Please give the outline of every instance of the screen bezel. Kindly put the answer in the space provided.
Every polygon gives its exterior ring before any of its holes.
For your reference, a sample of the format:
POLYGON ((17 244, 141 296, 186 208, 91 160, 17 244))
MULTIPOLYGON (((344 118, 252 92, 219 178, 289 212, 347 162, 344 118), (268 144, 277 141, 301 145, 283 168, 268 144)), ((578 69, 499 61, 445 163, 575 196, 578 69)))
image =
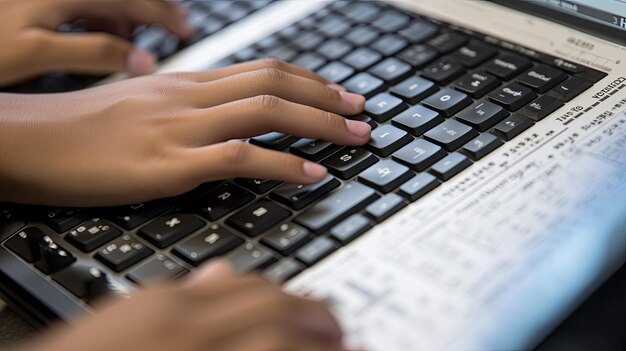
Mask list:
POLYGON ((580 17, 562 12, 554 9, 526 1, 496 0, 489 0, 493 3, 527 13, 565 25, 592 35, 612 42, 618 44, 626 46, 626 32, 617 28, 613 28, 608 25, 603 25, 590 20, 586 20, 580 17))

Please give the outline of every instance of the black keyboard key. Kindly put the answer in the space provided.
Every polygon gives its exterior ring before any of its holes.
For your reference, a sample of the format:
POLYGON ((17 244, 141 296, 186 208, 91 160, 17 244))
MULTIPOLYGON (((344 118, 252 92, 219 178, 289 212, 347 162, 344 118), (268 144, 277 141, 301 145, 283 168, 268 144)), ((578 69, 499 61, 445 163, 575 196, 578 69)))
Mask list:
POLYGON ((459 61, 462 64, 467 67, 474 67, 484 62, 498 53, 497 49, 490 45, 476 41, 472 41, 467 44, 462 46, 456 51, 452 55, 452 57, 459 61))
POLYGON ((404 99, 411 104, 415 104, 437 91, 437 86, 432 82, 418 76, 412 76, 397 84, 390 89, 391 93, 404 99))
POLYGON ((384 90, 385 90, 384 82, 380 79, 373 76, 368 73, 363 72, 356 75, 346 81, 343 85, 348 91, 365 96, 367 98, 368 98, 384 90))
POLYGON ((267 200, 261 200, 240 210, 229 218, 226 223, 247 235, 253 237, 277 225, 291 215, 291 212, 283 208, 274 202, 267 200))
POLYGON ((99 218, 95 218, 82 224, 78 227, 70 231, 65 237, 66 240, 84 252, 89 252, 121 235, 122 234, 121 230, 117 229, 110 223, 99 218))
POLYGON ((423 42, 431 38, 437 34, 439 30, 438 26, 430 22, 422 21, 418 20, 414 20, 408 27, 399 31, 399 34, 414 44, 423 42))
POLYGON ((281 182, 273 180, 265 179, 236 179, 235 182, 245 188, 258 194, 263 194, 281 184, 281 182))
POLYGON ((544 65, 538 65, 528 70, 516 78, 517 81, 525 85, 530 87, 540 93, 544 93, 546 92, 559 83, 567 79, 568 75, 558 69, 544 65))
POLYGON ((371 47, 381 53, 385 56, 389 56, 394 54, 407 47, 408 43, 406 39, 394 34, 386 34, 377 39, 376 41, 371 44, 371 47))
POLYGON ((378 197, 374 190, 362 184, 353 181, 346 184, 342 187, 308 209, 296 217, 296 222, 301 225, 316 233, 324 232, 340 221, 355 213, 373 201, 378 197))
POLYGON ((500 81, 492 75, 480 72, 472 72, 474 73, 469 73, 456 80, 453 84, 457 89, 468 94, 475 98, 479 98, 483 96, 500 85, 500 81))
POLYGON ((445 88, 423 100, 423 102, 426 106, 438 111, 448 118, 453 115, 470 104, 472 101, 466 94, 450 88, 445 88))
POLYGON ((258 52, 255 48, 251 47, 247 47, 233 54, 234 58, 238 60, 239 61, 248 61, 256 59, 262 56, 262 54, 258 52))
POLYGON ((429 46, 419 44, 417 45, 413 45, 399 53, 396 57, 410 64, 415 68, 421 67, 429 63, 438 57, 439 55, 437 51, 429 46))
POLYGON ((243 243, 243 240, 230 231, 216 224, 212 224, 208 229, 196 234, 180 243, 175 246, 173 252, 177 255, 195 266, 211 258, 223 255, 243 243))
POLYGON ((290 42, 294 45, 299 49, 304 51, 308 51, 315 50, 323 41, 323 37, 311 31, 305 31, 298 35, 290 42))
POLYGON ((399 30, 407 26, 410 21, 410 17, 398 11, 394 10, 388 10, 379 15, 376 18, 372 23, 374 27, 383 32, 394 32, 399 30))
POLYGON ((274 229, 264 236, 261 242, 275 250, 283 255, 288 255, 294 252, 298 248, 310 240, 310 232, 306 229, 294 223, 284 223, 274 229))
POLYGON ((371 118, 368 116, 364 114, 359 114, 359 115, 347 117, 350 118, 348 119, 360 121, 369 124, 372 130, 376 128, 377 128, 378 124, 371 118))
POLYGON ((428 41, 427 43, 441 53, 447 53, 452 51, 467 43, 468 37, 460 33, 456 32, 445 32, 436 36, 428 41))
POLYGON ((384 60, 374 66, 367 71, 382 79, 388 83, 391 84, 395 83, 409 76, 412 71, 412 67, 406 63, 395 58, 391 57, 384 60))
POLYGON ((265 57, 278 59, 279 60, 286 61, 290 61, 298 55, 298 52, 294 49, 287 46, 280 46, 282 47, 278 47, 265 51, 265 57))
POLYGON ((479 101, 457 113, 456 118, 461 121, 480 131, 484 131, 490 128, 508 116, 508 112, 500 106, 488 101, 479 101))
POLYGON ((313 71, 318 69, 324 65, 328 61, 324 57, 316 53, 311 52, 307 52, 302 54, 295 58, 292 62, 294 64, 313 71))
POLYGON ((365 112, 375 120, 378 122, 384 122, 407 108, 407 107, 402 100, 387 93, 380 93, 375 96, 367 100, 365 106, 365 112))
POLYGON ((94 266, 86 264, 75 264, 52 275, 51 278, 76 296, 88 302, 92 302, 112 292, 109 286, 109 281, 106 273, 94 266))
POLYGON ((271 197, 287 205, 296 210, 301 209, 320 198, 339 186, 340 182, 331 175, 327 175, 323 180, 317 183, 305 185, 301 184, 284 184, 272 192, 271 197))
POLYGON ((262 275, 265 279, 273 283, 278 284, 282 283, 292 278, 302 271, 305 267, 299 262, 292 258, 284 258, 265 269, 262 275))
POLYGON ((424 171, 434 163, 442 158, 446 155, 446 152, 439 146, 422 139, 416 139, 393 154, 393 159, 402 162, 418 172, 424 171))
POLYGON ((354 69, 340 62, 335 61, 329 63, 321 68, 317 73, 328 80, 335 83, 339 83, 346 79, 354 74, 354 69))
POLYGON ((400 194, 406 198, 410 201, 415 201, 425 195, 432 190, 439 186, 440 184, 436 177, 429 173, 419 173, 412 178, 401 186, 399 190, 400 194))
POLYGON ((475 161, 480 159, 504 144, 501 140, 492 134, 488 133, 483 133, 478 136, 463 146, 461 151, 475 161))
POLYGON ((113 219, 116 223, 124 228, 124 229, 129 230, 133 229, 162 214, 169 210, 172 207, 168 204, 153 202, 147 203, 138 203, 122 207, 115 209, 116 215, 113 219))
POLYGON ((326 42, 320 46, 317 50, 317 52, 325 57, 330 60, 336 60, 342 57, 348 53, 352 49, 352 45, 344 40, 338 39, 333 39, 326 42))
POLYGON ((323 165, 327 167, 332 173, 345 180, 350 179, 375 163, 379 160, 372 153, 361 148, 343 148, 343 149, 330 156, 323 161, 323 165))
POLYGON ((415 136, 419 136, 444 121, 444 118, 437 112, 420 105, 416 105, 411 107, 407 110, 401 113, 392 119, 392 124, 407 131, 415 136))
POLYGON ((497 136, 503 140, 508 141, 512 139, 533 125, 532 120, 520 114, 513 114, 508 118, 501 122, 495 126, 492 132, 497 136))
POLYGON ((26 224, 20 217, 18 210, 10 206, 0 206, 0 241, 2 241, 10 235, 13 234, 26 225, 26 224))
POLYGON ((42 212, 42 221, 52 229, 57 232, 61 233, 66 231, 76 226, 82 222, 86 219, 81 209, 65 208, 51 208, 42 212))
POLYGON ((27 262, 32 263, 40 259, 40 252, 39 243, 46 234, 41 229, 34 227, 29 227, 24 229, 6 241, 5 246, 18 255, 27 262))
POLYGON ((553 97, 548 95, 543 95, 538 98, 525 106, 521 113, 529 117, 535 121, 541 120, 550 114, 564 105, 564 103, 553 97))
POLYGON ((274 49, 274 48, 282 46, 282 41, 279 35, 272 35, 262 39, 256 43, 256 46, 263 50, 267 50, 274 49))
POLYGON ((154 252, 136 239, 128 235, 123 235, 123 236, 111 242, 103 248, 94 256, 115 271, 119 272, 139 262, 153 253, 154 252))
POLYGON ((347 5, 340 8, 339 11, 343 14, 349 19, 355 22, 360 23, 368 22, 372 20, 380 14, 380 8, 371 2, 348 2, 347 5))
POLYGON ((363 215, 359 214, 354 214, 346 219, 335 226, 330 230, 330 236, 335 240, 343 244, 345 244, 351 241, 373 227, 372 223, 368 218, 363 215))
POLYGON ((338 150, 340 147, 327 141, 311 139, 302 139, 290 146, 290 152, 298 156, 305 158, 314 162, 317 162, 321 160, 332 153, 338 150))
POLYGON ((483 66, 483 69, 499 78, 503 80, 509 80, 521 73, 523 71, 531 66, 531 61, 528 59, 518 55, 510 53, 506 53, 498 56, 491 60, 483 66))
POLYGON ((293 143, 299 139, 282 133, 275 132, 271 132, 263 135, 257 136, 250 138, 250 143, 259 146, 275 150, 283 150, 293 143))
POLYGON ((319 261, 323 258, 327 256, 335 250, 335 245, 332 240, 326 237, 318 237, 300 249, 296 252, 295 257, 300 261, 309 266, 314 264, 319 261))
POLYGON ((354 28, 348 33, 346 34, 345 38, 352 43, 357 46, 362 46, 371 43, 379 36, 379 32, 367 25, 361 25, 354 28))
POLYGON ((335 15, 328 15, 318 24, 317 29, 321 32, 327 36, 332 37, 338 37, 344 35, 350 28, 350 23, 343 18, 339 16, 335 15))
POLYGON ((568 102, 592 86, 593 84, 581 78, 575 77, 571 77, 563 82, 559 84, 551 90, 549 94, 557 98, 563 102, 568 102))
POLYGON ((51 274, 56 272, 69 266, 76 261, 76 258, 69 252, 59 245, 48 236, 46 235, 39 240, 39 260, 35 263, 35 267, 46 274, 51 274))
POLYGON ((441 85, 445 85, 451 82, 455 79, 463 74, 466 70, 460 64, 453 60, 444 58, 431 64, 424 68, 420 75, 436 83, 441 85))
POLYGON ((202 203, 201 214, 211 221, 214 221, 227 214, 243 206, 255 198, 253 194, 245 190, 240 187, 230 183, 225 183, 207 193, 199 201, 202 203))
POLYGON ((531 89, 516 83, 511 83, 503 87, 497 89, 488 94, 488 98, 511 111, 517 110, 537 97, 537 96, 531 89))
POLYGON ((130 270, 126 277, 135 283, 141 285, 151 284, 173 279, 181 276, 189 272, 183 266, 168 257, 161 254, 156 254, 155 256, 142 264, 130 270))
POLYGON ((379 223, 383 221, 407 205, 406 203, 400 195, 393 193, 389 193, 377 200, 373 203, 366 207, 365 212, 370 218, 379 223))
POLYGON ((382 160, 366 170, 359 175, 359 181, 383 193, 387 193, 393 190, 413 175, 408 168, 391 160, 382 160))
POLYGON ((448 119, 424 134, 425 138, 440 145, 449 151, 454 151, 467 142, 478 135, 477 131, 470 127, 457 121, 448 119))
POLYGON ((342 61, 358 70, 363 70, 371 66, 376 63, 382 59, 382 55, 376 51, 363 47, 362 47, 355 50, 345 57, 342 61))
POLYGON ((381 126, 373 131, 372 132, 370 140, 366 146, 369 150, 382 157, 386 157, 414 139, 405 131, 388 124, 381 126))
POLYGON ((431 168, 430 172, 436 176, 443 181, 445 181, 451 178, 472 164, 469 158, 464 155, 457 152, 453 152, 441 160, 434 164, 431 168))
POLYGON ((139 230, 140 235, 154 245, 162 249, 176 242, 203 227, 205 223, 194 215, 188 214, 173 214, 169 215, 163 216, 151 222, 139 230))
POLYGON ((262 269, 272 264, 276 261, 271 252, 261 245, 250 243, 245 243, 245 244, 237 248, 233 251, 225 256, 225 259, 228 260, 235 271, 241 274, 256 270, 262 269))

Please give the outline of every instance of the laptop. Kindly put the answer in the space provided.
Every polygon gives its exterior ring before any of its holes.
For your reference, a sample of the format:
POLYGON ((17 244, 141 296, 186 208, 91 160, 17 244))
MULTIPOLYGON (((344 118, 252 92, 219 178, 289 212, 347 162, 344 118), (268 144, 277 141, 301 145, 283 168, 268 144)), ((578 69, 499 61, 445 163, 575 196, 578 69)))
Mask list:
MULTIPOLYGON (((622 1, 559 0, 531 1, 308 1, 210 1, 187 1, 195 26, 207 28, 210 18, 230 18, 197 38, 191 46, 169 44, 160 72, 199 71, 267 56, 302 65, 368 99, 364 114, 350 117, 371 123, 373 140, 363 147, 343 148, 326 142, 273 133, 251 138, 250 143, 299 155, 327 166, 331 174, 319 184, 304 186, 259 179, 235 179, 207 184, 179 197, 113 208, 85 209, 0 205, 0 290, 4 300, 33 324, 44 326, 58 319, 71 323, 77 316, 93 312, 90 305, 106 294, 128 294, 148 282, 178 278, 214 257, 226 257, 239 272, 255 271, 294 294, 326 300, 344 328, 349 348, 372 350, 531 350, 615 271, 625 263, 626 242, 626 4, 622 1)), ((60 74, 54 89, 65 89, 63 79, 81 80, 60 74)), ((150 48, 159 51, 166 41, 160 38, 150 48)), ((28 89, 42 91, 33 81, 28 89)), ((140 33, 160 30, 146 27, 140 33)))

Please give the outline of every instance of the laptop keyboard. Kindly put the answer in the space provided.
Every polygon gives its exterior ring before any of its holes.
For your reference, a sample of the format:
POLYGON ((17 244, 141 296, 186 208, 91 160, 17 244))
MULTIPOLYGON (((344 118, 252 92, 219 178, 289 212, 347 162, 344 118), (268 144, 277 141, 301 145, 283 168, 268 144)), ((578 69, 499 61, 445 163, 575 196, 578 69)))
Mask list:
MULTIPOLYGON (((188 9, 188 22, 195 34, 188 42, 184 42, 157 25, 139 27, 132 35, 132 40, 136 47, 143 49, 151 53, 160 61, 165 60, 185 48, 207 37, 216 33, 232 24, 257 11, 275 0, 213 0, 209 1, 187 0, 178 0, 180 4, 188 9)), ((0 91, 19 93, 54 93, 78 90, 86 88, 105 78, 104 76, 97 76, 70 74, 60 72, 43 76, 21 84, 6 88, 1 88, 0 91)), ((62 32, 85 32, 85 27, 80 23, 66 24, 58 29, 62 32)))
POLYGON ((298 138, 275 132, 249 139, 249 143, 291 153, 324 165, 331 173, 319 184, 297 185, 258 179, 239 179, 209 183, 179 197, 113 208, 79 209, 0 205, 0 234, 11 235, 3 245, 64 288, 88 302, 110 291, 112 285, 130 286, 179 277, 213 257, 225 257, 241 272, 256 270, 272 282, 285 282, 418 199, 537 123, 603 77, 603 73, 474 32, 404 12, 392 6, 374 2, 334 2, 310 16, 224 59, 217 66, 264 57, 272 57, 302 65, 368 98, 363 115, 349 117, 369 123, 373 128, 371 141, 362 147, 343 147, 324 141, 298 138))

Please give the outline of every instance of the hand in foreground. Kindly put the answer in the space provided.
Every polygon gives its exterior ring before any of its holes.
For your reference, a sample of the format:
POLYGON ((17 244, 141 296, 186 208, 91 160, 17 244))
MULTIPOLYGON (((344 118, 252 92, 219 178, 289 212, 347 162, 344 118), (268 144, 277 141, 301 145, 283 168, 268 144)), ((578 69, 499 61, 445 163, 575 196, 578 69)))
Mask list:
POLYGON ((324 139, 340 145, 360 145, 368 142, 371 129, 366 123, 344 119, 341 115, 353 115, 361 112, 364 106, 364 97, 342 91, 318 76, 301 68, 274 60, 266 60, 242 64, 204 73, 184 73, 143 77, 72 93, 44 95, 0 95, 0 201, 20 203, 69 206, 103 206, 139 202, 182 194, 207 181, 237 177, 281 180, 299 184, 318 183, 326 174, 326 168, 286 153, 268 150, 239 141, 228 141, 276 131, 307 138, 324 139))
POLYGON ((255 277, 235 277, 226 263, 216 262, 202 268, 183 284, 171 283, 146 289, 135 294, 132 298, 105 302, 97 311, 96 315, 87 318, 70 327, 61 327, 24 348, 24 350, 71 351, 124 351, 147 350, 157 351, 256 350, 342 350, 341 333, 338 324, 322 303, 287 295, 280 288, 255 277))
POLYGON ((185 39, 192 33, 186 24, 186 15, 176 4, 163 0, 1 0, 0 4, 0 21, 2 28, 0 41, 0 86, 19 82, 32 77, 53 71, 64 71, 76 73, 104 74, 124 71, 132 75, 141 75, 151 73, 155 65, 155 59, 146 52, 136 49, 124 37, 128 36, 136 25, 158 23, 171 32, 185 39), (85 19, 88 26, 101 32, 63 34, 55 31, 61 24, 71 22, 78 19, 85 19))

